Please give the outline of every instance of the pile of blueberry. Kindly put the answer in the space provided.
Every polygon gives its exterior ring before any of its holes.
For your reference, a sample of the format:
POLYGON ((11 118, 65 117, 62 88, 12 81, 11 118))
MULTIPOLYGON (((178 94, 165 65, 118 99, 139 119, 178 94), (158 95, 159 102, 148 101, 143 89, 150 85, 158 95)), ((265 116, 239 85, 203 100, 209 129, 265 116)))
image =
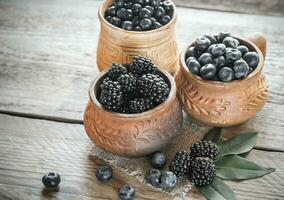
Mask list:
POLYGON ((243 44, 240 44, 239 40, 233 37, 228 33, 223 32, 216 36, 206 34, 202 37, 197 38, 192 46, 187 49, 186 56, 186 64, 189 70, 193 73, 201 77, 202 79, 216 81, 229 82, 238 79, 244 79, 251 73, 255 70, 259 62, 259 56, 257 52, 253 51, 243 44))
POLYGON ((161 27, 165 25, 170 22, 173 16, 174 8, 173 3, 169 0, 114 0, 113 4, 109 6, 105 13, 105 18, 108 22, 117 27, 130 31, 146 31, 156 29, 161 27))

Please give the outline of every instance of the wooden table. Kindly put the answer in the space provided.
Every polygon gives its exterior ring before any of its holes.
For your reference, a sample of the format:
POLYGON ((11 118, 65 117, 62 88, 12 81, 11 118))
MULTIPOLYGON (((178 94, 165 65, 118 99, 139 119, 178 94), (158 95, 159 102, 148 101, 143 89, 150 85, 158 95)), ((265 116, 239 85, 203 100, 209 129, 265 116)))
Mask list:
MULTIPOLYGON (((117 191, 120 186, 126 183, 134 185, 137 190, 137 199, 173 199, 165 194, 160 193, 115 169, 113 179, 105 184, 100 184, 94 175, 97 166, 104 164, 103 161, 89 156, 89 150, 93 147, 84 131, 82 119, 83 111, 88 98, 87 90, 90 83, 98 73, 96 66, 96 47, 99 29, 97 10, 102 1, 90 0, 84 0, 80 1, 70 0, 39 1, 35 0, 0 0, 0 180, 0 199, 117 199, 117 191), (58 192, 51 192, 44 190, 41 181, 42 175, 49 171, 56 171, 60 173, 63 179, 58 192)), ((279 17, 273 16, 243 14, 178 7, 178 19, 177 32, 179 44, 182 49, 196 37, 207 32, 217 33, 223 30, 227 30, 236 35, 246 35, 251 32, 258 31, 265 33, 268 41, 268 50, 265 71, 270 87, 270 95, 267 103, 260 113, 248 122, 239 126, 224 129, 223 134, 232 134, 247 130, 256 130, 260 133, 256 148, 249 154, 248 158, 260 164, 276 168, 276 172, 262 178, 239 183, 229 182, 239 199, 263 199, 280 200, 284 199, 284 79, 284 28, 283 7, 278 9, 276 13, 279 17)), ((193 199, 202 199, 201 195, 194 190, 188 195, 193 199)), ((178 0, 178 5, 186 5, 186 0, 178 0)), ((270 14, 266 6, 263 10, 265 14, 270 14)), ((235 11, 242 11, 237 6, 235 11)), ((245 12, 252 8, 246 7, 245 12)))

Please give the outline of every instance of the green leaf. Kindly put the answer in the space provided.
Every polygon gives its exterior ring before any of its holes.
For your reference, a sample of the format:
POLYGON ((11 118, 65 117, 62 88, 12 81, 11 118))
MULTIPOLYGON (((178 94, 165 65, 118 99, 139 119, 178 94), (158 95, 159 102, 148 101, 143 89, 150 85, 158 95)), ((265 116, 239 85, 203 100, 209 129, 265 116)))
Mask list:
POLYGON ((214 128, 213 128, 207 133, 206 134, 203 139, 204 140, 212 141, 213 142, 218 143, 220 139, 221 133, 222 128, 216 127, 214 128))
POLYGON ((214 162, 216 166, 217 172, 217 176, 222 179, 227 180, 242 180, 258 178, 270 173, 274 172, 276 170, 273 168, 269 168, 263 167, 237 155, 227 155, 218 160, 214 162))
POLYGON ((229 186, 225 184, 222 180, 217 177, 215 177, 212 183, 207 186, 199 187, 197 187, 201 194, 208 200, 237 200, 234 194, 234 193, 229 186))
POLYGON ((250 132, 252 133, 247 133, 235 136, 220 144, 219 145, 221 154, 216 158, 218 159, 222 157, 223 156, 233 154, 241 154, 245 153, 249 151, 255 146, 257 138, 257 133, 255 132, 250 132))

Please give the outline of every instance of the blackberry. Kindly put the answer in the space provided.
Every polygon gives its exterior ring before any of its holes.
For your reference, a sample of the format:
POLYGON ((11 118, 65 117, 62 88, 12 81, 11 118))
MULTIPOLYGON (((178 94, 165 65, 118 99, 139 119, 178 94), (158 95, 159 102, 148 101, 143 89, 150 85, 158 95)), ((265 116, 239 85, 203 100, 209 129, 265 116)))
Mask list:
POLYGON ((149 73, 155 73, 157 69, 157 67, 151 60, 151 59, 146 58, 142 56, 135 56, 133 60, 133 62, 130 66, 130 68, 129 68, 132 73, 141 75, 149 73))
POLYGON ((200 141, 192 145, 190 151, 191 149, 191 155, 193 158, 198 157, 206 157, 212 159, 213 159, 220 153, 220 149, 219 148, 214 142, 210 141, 202 140, 204 141, 200 141))
POLYGON ((131 74, 122 74, 117 80, 120 84, 122 88, 122 91, 125 93, 130 93, 135 91, 136 89, 136 84, 137 80, 135 76, 131 74))
POLYGON ((189 173, 190 168, 192 161, 192 159, 189 152, 183 151, 181 151, 176 153, 174 158, 171 162, 169 168, 169 170, 173 172, 177 177, 179 177, 185 174, 189 173))
POLYGON ((144 75, 137 80, 137 87, 140 94, 150 98, 150 100, 156 103, 157 104, 159 104, 165 101, 169 94, 169 88, 167 84, 164 80, 163 78, 158 75, 152 74, 148 74, 144 75))
POLYGON ((101 86, 100 102, 103 106, 105 108, 112 111, 119 111, 121 104, 122 106, 123 100, 122 87, 120 86, 118 82, 110 81, 105 81, 101 86))
POLYGON ((216 175, 216 170, 212 160, 206 158, 200 157, 198 157, 192 162, 189 174, 189 179, 193 185, 198 186, 205 186, 210 184, 214 179, 216 175))
POLYGON ((152 101, 148 98, 135 98, 135 99, 130 101, 129 104, 129 111, 132 113, 141 113, 149 110, 153 108, 154 106, 152 101))
POLYGON ((127 69, 121 64, 113 63, 115 64, 112 64, 111 68, 108 72, 108 76, 113 80, 117 80, 117 79, 120 75, 125 74, 127 73, 127 69))

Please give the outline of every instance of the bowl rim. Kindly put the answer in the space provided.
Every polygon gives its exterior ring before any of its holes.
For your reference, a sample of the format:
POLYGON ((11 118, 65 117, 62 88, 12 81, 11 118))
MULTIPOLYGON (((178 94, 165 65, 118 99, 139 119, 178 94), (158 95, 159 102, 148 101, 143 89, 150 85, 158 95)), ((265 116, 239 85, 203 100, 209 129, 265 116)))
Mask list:
POLYGON ((148 116, 152 116, 155 113, 163 109, 165 105, 166 106, 170 106, 169 105, 176 97, 176 90, 177 90, 175 81, 173 77, 168 72, 164 70, 158 69, 158 73, 162 73, 167 80, 170 85, 170 91, 165 101, 159 105, 145 112, 132 114, 130 113, 120 113, 112 111, 105 109, 99 101, 96 96, 96 91, 97 93, 99 86, 97 85, 99 84, 110 69, 111 68, 108 68, 103 71, 94 79, 90 85, 89 90, 89 97, 92 102, 97 107, 106 114, 113 117, 128 118, 136 118, 148 116))
POLYGON ((254 71, 250 74, 244 79, 232 80, 234 81, 229 82, 225 82, 209 80, 205 80, 203 79, 199 76, 194 74, 187 68, 186 63, 185 56, 186 52, 189 47, 193 46, 194 41, 189 45, 185 48, 183 50, 180 54, 180 61, 182 70, 186 72, 186 75, 190 76, 194 80, 207 85, 221 86, 224 87, 230 86, 239 85, 245 82, 250 80, 254 77, 260 72, 261 72, 264 66, 264 58, 263 54, 257 46, 252 42, 242 37, 231 35, 231 37, 232 37, 239 40, 243 43, 246 44, 246 43, 250 45, 254 50, 254 51, 258 53, 259 57, 259 62, 257 66, 254 71))
POLYGON ((176 6, 173 2, 172 0, 168 0, 171 1, 174 7, 173 11, 173 16, 171 20, 165 25, 157 29, 146 31, 131 31, 125 30, 121 28, 115 26, 111 24, 104 18, 104 14, 103 7, 111 1, 112 0, 106 0, 105 2, 101 4, 98 11, 98 15, 101 22, 102 22, 111 28, 117 31, 120 31, 131 34, 137 34, 141 35, 151 33, 162 31, 162 30, 167 29, 173 24, 177 21, 176 6))

